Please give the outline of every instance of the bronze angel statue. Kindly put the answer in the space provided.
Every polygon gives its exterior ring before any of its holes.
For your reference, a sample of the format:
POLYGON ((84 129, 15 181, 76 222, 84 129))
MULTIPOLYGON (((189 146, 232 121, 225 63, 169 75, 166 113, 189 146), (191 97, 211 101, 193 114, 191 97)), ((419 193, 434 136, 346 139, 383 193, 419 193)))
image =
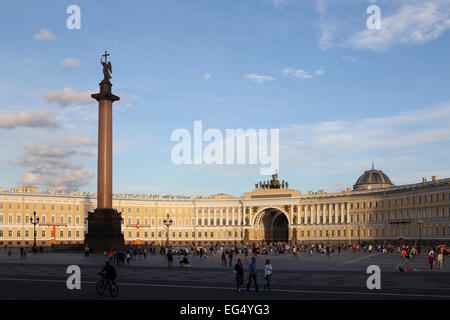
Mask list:
MULTIPOLYGON (((108 62, 105 56, 105 60, 104 62, 102 58, 101 61, 100 61, 103 67, 104 80, 108 80, 112 78, 111 77, 110 73, 112 73, 112 66, 110 61, 108 62)), ((106 56, 106 53, 105 54, 106 56)))

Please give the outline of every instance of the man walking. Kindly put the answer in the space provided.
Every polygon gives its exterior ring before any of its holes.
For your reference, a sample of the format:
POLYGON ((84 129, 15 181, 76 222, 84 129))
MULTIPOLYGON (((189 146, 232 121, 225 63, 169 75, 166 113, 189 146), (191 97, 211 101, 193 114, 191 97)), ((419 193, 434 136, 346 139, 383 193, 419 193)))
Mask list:
POLYGON ((254 257, 252 257, 252 261, 249 265, 249 280, 247 284, 247 291, 249 291, 252 280, 254 280, 255 285, 255 289, 258 293, 259 290, 257 282, 257 278, 256 263, 256 258, 254 257))
POLYGON ((240 291, 240 288, 244 281, 244 271, 243 266, 240 259, 238 257, 237 262, 234 268, 234 271, 236 275, 236 279, 237 291, 240 291))

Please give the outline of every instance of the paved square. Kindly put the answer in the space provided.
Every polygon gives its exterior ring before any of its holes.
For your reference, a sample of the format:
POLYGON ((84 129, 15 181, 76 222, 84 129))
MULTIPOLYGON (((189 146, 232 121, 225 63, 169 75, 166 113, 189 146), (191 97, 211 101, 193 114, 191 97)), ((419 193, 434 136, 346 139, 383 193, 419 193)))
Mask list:
MULTIPOLYGON (((264 287, 263 268, 266 259, 270 259, 273 267, 272 292, 267 294, 262 290, 255 292, 253 286, 249 293, 245 289, 238 293, 235 287, 235 277, 230 266, 221 266, 221 256, 189 257, 191 268, 180 268, 177 255, 172 267, 168 268, 165 256, 158 255, 144 258, 138 256, 131 260, 129 265, 116 265, 118 276, 117 280, 120 290, 118 298, 96 295, 95 284, 98 279, 98 274, 107 258, 100 254, 92 254, 87 257, 82 253, 47 252, 42 254, 28 254, 22 259, 17 251, 10 256, 0 251, 0 299, 184 299, 383 299, 450 299, 450 288, 449 267, 444 260, 443 271, 429 270, 426 253, 407 262, 407 267, 418 271, 412 272, 399 272, 397 267, 402 260, 398 254, 366 253, 344 251, 340 254, 325 255, 301 253, 298 257, 291 255, 263 255, 257 257, 258 281, 260 289, 264 287), (81 269, 82 290, 68 290, 66 284, 67 277, 66 270, 69 265, 78 265, 81 269), (369 265, 378 265, 381 269, 381 290, 369 290, 365 284, 369 275, 365 271, 369 265)), ((250 256, 238 255, 245 267, 245 286, 248 279, 248 264, 250 256)))

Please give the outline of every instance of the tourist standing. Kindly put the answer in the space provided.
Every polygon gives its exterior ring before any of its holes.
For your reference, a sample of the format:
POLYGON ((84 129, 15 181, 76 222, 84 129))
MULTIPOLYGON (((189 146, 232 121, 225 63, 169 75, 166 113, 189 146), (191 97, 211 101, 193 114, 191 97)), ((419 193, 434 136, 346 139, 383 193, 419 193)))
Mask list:
POLYGON ((264 272, 265 273, 266 285, 264 286, 264 290, 270 292, 271 292, 271 285, 272 269, 272 265, 270 264, 270 260, 266 260, 264 272))
POLYGON ((254 281, 255 285, 255 289, 258 293, 259 290, 257 282, 257 278, 256 263, 256 258, 254 257, 252 257, 252 261, 249 265, 249 280, 247 284, 247 291, 249 291, 252 280, 254 281))

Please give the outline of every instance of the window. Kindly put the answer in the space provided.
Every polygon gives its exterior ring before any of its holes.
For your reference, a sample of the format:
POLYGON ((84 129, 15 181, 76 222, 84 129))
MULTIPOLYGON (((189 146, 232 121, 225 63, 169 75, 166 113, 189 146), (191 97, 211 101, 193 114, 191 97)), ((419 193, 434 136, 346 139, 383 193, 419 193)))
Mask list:
POLYGON ((64 222, 64 217, 62 214, 60 217, 60 223, 63 224, 64 222))
POLYGON ((64 233, 63 230, 60 230, 60 236, 61 238, 64 237, 64 233))
POLYGON ((28 238, 29 236, 29 232, 27 229, 25 232, 25 237, 28 238))
POLYGON ((79 238, 80 234, 79 236, 79 231, 76 231, 76 237, 79 238))
POLYGON ((71 231, 69 229, 68 234, 69 239, 72 235, 71 231))
POLYGON ((45 236, 45 230, 42 230, 41 234, 44 239, 45 236))

